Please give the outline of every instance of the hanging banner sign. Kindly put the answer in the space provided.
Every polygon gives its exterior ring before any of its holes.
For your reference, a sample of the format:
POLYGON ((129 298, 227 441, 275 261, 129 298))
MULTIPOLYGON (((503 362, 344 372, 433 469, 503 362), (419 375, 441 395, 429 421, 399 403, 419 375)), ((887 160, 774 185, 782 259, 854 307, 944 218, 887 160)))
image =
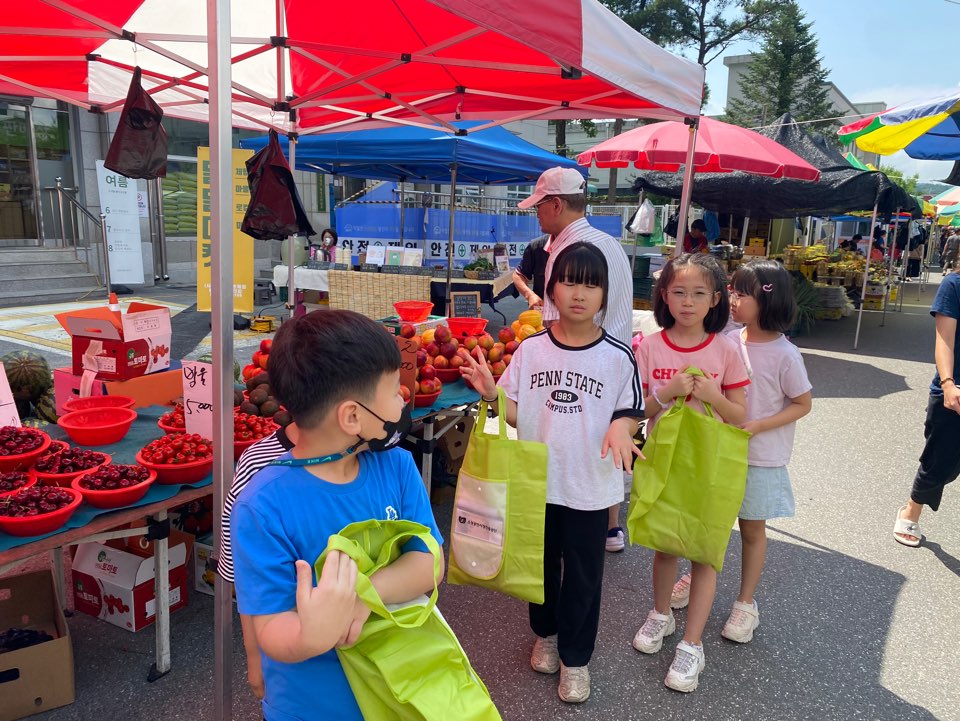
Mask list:
MULTIPOLYGON (((245 161, 253 155, 253 151, 234 149, 232 153, 232 168, 233 201, 232 205, 233 233, 229 240, 233 245, 233 311, 238 312, 252 312, 254 308, 254 239, 240 230, 250 197, 245 161)), ((197 202, 197 311, 211 311, 212 253, 210 174, 209 147, 198 147, 197 183, 198 187, 197 202)))
POLYGON ((213 435, 213 419, 214 415, 213 394, 213 382, 212 365, 207 363, 185 361, 182 365, 184 412, 185 427, 188 434, 198 434, 204 438, 211 439, 213 435))
POLYGON ((105 168, 103 161, 98 159, 96 165, 101 212, 106 216, 106 234, 111 283, 121 283, 144 284, 144 275, 140 228, 140 214, 138 208, 138 195, 135 181, 105 168))

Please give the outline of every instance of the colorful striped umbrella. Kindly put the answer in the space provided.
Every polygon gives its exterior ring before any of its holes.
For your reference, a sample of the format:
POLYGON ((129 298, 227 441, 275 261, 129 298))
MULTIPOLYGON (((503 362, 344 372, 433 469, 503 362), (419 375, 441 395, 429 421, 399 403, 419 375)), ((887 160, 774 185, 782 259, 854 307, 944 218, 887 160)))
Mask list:
POLYGON ((956 90, 937 98, 915 102, 883 111, 842 127, 837 133, 844 144, 854 142, 864 151, 887 155, 903 150, 911 157, 918 159, 941 160, 960 160, 960 90, 956 90))

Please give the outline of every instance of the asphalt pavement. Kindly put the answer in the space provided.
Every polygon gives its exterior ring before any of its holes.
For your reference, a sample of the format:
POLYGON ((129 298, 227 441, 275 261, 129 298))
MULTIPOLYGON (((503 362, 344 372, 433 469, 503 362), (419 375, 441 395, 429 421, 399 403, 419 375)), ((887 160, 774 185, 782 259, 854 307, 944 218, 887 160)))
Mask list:
MULTIPOLYGON (((601 627, 591 669, 593 694, 585 704, 570 707, 557 699, 556 678, 533 673, 528 662, 532 641, 524 603, 474 588, 443 585, 439 605, 507 721, 684 719, 689 721, 960 720, 960 686, 955 679, 960 653, 960 486, 948 488, 939 513, 926 512, 920 522, 926 541, 916 550, 894 543, 892 530, 896 509, 906 501, 920 450, 927 393, 933 370, 933 321, 928 312, 932 291, 929 287, 919 302, 915 285, 907 292, 903 312, 865 315, 858 352, 852 349, 856 317, 819 323, 811 335, 797 339, 814 388, 814 412, 799 422, 791 472, 797 504, 796 518, 770 521, 767 569, 757 595, 762 622, 751 644, 737 646, 718 635, 738 589, 739 535, 734 531, 704 641, 707 664, 698 691, 686 696, 666 689, 662 682, 680 634, 668 640, 659 656, 645 656, 631 649, 631 640, 651 605, 651 552, 636 546, 606 558, 601 627)), ((152 658, 153 630, 132 634, 78 613, 69 620, 76 658, 77 701, 72 705, 37 717, 48 721, 103 719, 213 719, 213 607, 211 598, 193 593, 188 607, 172 615, 173 671, 153 684, 144 680, 152 658)), ((244 662, 238 622, 234 619, 234 719, 261 719, 260 708, 243 682, 244 662)), ((442 531, 450 527, 450 494, 433 505, 442 531)), ((0 344, 16 344, 7 334, 0 313, 0 344)), ((500 305, 510 321, 517 309, 514 301, 500 305)), ((178 302, 189 312, 189 293, 178 302)), ((678 612, 678 626, 682 629, 686 611, 678 612)))

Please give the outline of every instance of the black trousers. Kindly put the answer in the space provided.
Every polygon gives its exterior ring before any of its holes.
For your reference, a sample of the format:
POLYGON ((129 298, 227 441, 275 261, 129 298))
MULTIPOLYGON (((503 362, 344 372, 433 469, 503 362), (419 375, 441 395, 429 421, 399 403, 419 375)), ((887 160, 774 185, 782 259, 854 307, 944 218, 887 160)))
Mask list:
POLYGON ((920 465, 914 481, 911 498, 915 503, 928 505, 933 511, 938 510, 942 497, 944 486, 953 481, 960 475, 960 414, 944 407, 942 396, 930 394, 924 428, 925 446, 920 458, 920 465))
POLYGON ((538 636, 545 637, 557 634, 559 655, 565 667, 587 666, 594 650, 599 622, 608 510, 582 511, 548 503, 546 508, 544 548, 544 604, 529 604, 529 616, 531 628, 538 636))

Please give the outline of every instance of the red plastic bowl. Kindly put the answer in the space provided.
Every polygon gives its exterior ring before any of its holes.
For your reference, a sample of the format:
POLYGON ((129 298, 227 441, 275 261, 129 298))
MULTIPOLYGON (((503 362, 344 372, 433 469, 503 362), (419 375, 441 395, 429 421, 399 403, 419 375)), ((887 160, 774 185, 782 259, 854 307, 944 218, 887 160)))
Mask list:
POLYGON ((110 454, 99 452, 106 457, 104 461, 96 466, 86 469, 70 473, 50 473, 42 472, 34 468, 31 471, 42 485, 48 486, 71 487, 73 480, 78 477, 91 472, 102 466, 112 462, 112 458, 110 454))
POLYGON ((162 429, 166 434, 182 433, 186 432, 185 426, 183 427, 179 427, 166 424, 163 423, 161 419, 157 421, 158 427, 162 429))
POLYGON ((35 476, 33 471, 21 471, 27 474, 28 478, 24 484, 13 490, 4 492, 0 492, 0 498, 12 495, 22 490, 24 490, 37 484, 37 477, 35 476))
POLYGON ((234 460, 238 461, 243 452, 248 448, 259 441, 266 437, 268 437, 277 430, 281 426, 275 424, 266 431, 265 429, 265 435, 260 438, 253 439, 248 441, 234 441, 234 460))
POLYGON ((401 301, 393 304, 398 316, 403 321, 413 323, 423 322, 428 318, 434 306, 432 302, 428 301, 401 301))
POLYGON ((446 320, 453 337, 459 340, 472 335, 480 335, 484 330, 489 320, 482 318, 456 317, 451 317, 446 320))
POLYGON ((118 508, 132 504, 142 499, 157 478, 157 473, 149 468, 150 473, 147 479, 138 484, 126 488, 107 490, 95 490, 83 488, 80 484, 85 475, 93 473, 93 469, 72 480, 71 486, 73 490, 81 494, 84 501, 95 508, 107 509, 118 508))
POLYGON ((436 376, 443 384, 455 382, 461 379, 462 377, 458 368, 435 368, 436 376))
POLYGON ((34 430, 42 436, 42 444, 36 449, 27 453, 11 455, 0 456, 0 471, 27 470, 32 466, 36 459, 48 449, 52 441, 48 434, 36 429, 30 429, 34 430))
POLYGON ((442 390, 432 394, 416 394, 414 405, 416 407, 428 407, 433 405, 442 393, 442 390))
POLYGON ((156 474, 156 482, 161 485, 171 484, 185 484, 194 483, 202 480, 211 473, 213 464, 213 457, 188 463, 178 464, 158 464, 144 459, 142 452, 138 452, 135 458, 136 463, 156 474))
MULTIPOLYGON (((72 488, 62 489, 71 493, 76 497, 69 504, 53 512, 36 516, 22 517, 14 517, 0 516, 0 530, 10 535, 21 537, 27 537, 50 533, 62 527, 70 518, 81 503, 83 499, 82 495, 72 488)), ((10 500, 5 498, 4 502, 10 500)))
POLYGON ((100 408, 133 408, 135 403, 135 399, 131 397, 122 395, 104 395, 69 399, 64 405, 65 411, 70 412, 89 410, 100 408))
POLYGON ((58 451, 66 450, 70 447, 69 443, 61 440, 55 439, 51 439, 51 443, 47 450, 47 452, 53 453, 58 451))
POLYGON ((83 446, 95 446, 106 445, 118 442, 126 435, 137 415, 135 410, 124 408, 101 408, 92 410, 71 412, 60 417, 58 424, 76 444, 83 446))

